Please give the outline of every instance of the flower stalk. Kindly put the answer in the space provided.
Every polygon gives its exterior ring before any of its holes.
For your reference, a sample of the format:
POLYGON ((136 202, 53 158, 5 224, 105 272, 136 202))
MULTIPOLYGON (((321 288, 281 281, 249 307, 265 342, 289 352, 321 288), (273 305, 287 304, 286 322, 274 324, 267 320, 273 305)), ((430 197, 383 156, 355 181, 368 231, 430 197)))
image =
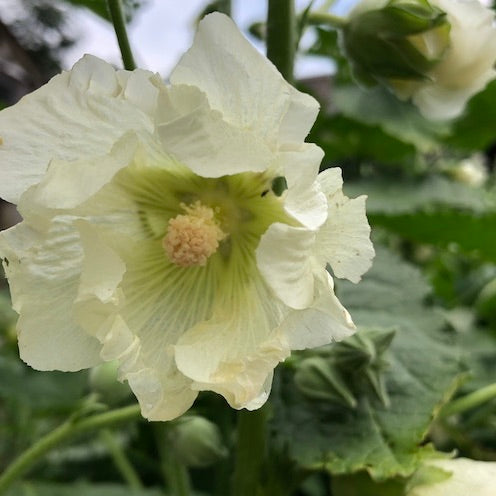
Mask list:
POLYGON ((496 383, 494 383, 455 400, 447 404, 440 412, 440 417, 444 418, 467 411, 495 398, 496 398, 496 383))
POLYGON ((114 464, 130 488, 135 490, 139 490, 143 488, 143 485, 138 474, 128 459, 124 451, 117 441, 114 435, 110 429, 102 429, 100 432, 100 437, 105 445, 113 460, 114 464))
POLYGON ((294 60, 296 48, 296 23, 294 5, 294 0, 269 0, 268 5, 267 28, 267 56, 274 64, 283 76, 289 83, 293 83, 293 74, 294 60))
POLYGON ((126 27, 125 17, 123 12, 121 0, 107 0, 108 7, 114 28, 121 53, 124 67, 127 70, 132 70, 136 69, 136 66, 128 38, 126 27))
POLYGON ((4 472, 0 477, 0 494, 4 494, 7 489, 18 479, 50 451, 63 442, 73 438, 85 432, 113 425, 118 423, 135 419, 140 418, 140 409, 139 405, 133 405, 85 418, 70 419, 40 439, 33 445, 21 454, 4 472))
POLYGON ((265 458, 267 425, 268 415, 268 406, 267 405, 255 411, 240 410, 238 414, 236 464, 233 479, 233 493, 237 496, 252 496, 256 494, 260 483, 262 466, 265 458))
POLYGON ((347 24, 347 19, 345 18, 328 13, 326 12, 315 11, 308 13, 306 22, 311 25, 326 25, 337 29, 341 28, 347 24))

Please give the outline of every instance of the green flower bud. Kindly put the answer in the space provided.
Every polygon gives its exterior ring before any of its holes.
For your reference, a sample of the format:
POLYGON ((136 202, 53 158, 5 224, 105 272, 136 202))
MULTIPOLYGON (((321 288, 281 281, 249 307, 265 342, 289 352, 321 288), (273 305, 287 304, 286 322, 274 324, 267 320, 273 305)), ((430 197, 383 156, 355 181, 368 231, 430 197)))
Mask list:
POLYGON ((306 397, 314 400, 333 401, 354 409, 358 403, 356 397, 365 390, 371 391, 387 408, 390 404, 384 378, 384 372, 389 365, 384 355, 391 344, 395 334, 394 329, 363 329, 351 337, 328 348, 325 355, 318 355, 307 358, 297 365, 297 370, 295 374, 295 382, 297 387, 306 397))
POLYGON ((169 440, 175 455, 180 462, 187 466, 194 467, 205 467, 213 464, 223 458, 227 456, 228 452, 222 441, 220 432, 217 426, 209 420, 199 416, 184 416, 171 425, 169 433, 169 440))
POLYGON ((481 291, 475 303, 478 315, 490 323, 496 325, 496 279, 493 279, 484 286, 481 291))
POLYGON ((311 399, 337 402, 351 408, 355 408, 357 404, 355 397, 341 376, 339 369, 335 367, 331 360, 320 357, 312 357, 302 361, 295 375, 295 383, 298 389, 307 397, 311 399))
POLYGON ((94 367, 90 371, 89 378, 90 388, 99 395, 99 399, 109 405, 116 405, 132 395, 131 391, 127 383, 122 383, 118 381, 118 367, 119 365, 117 361, 107 362, 94 367))
POLYGON ((450 42, 449 36, 450 26, 443 11, 426 0, 380 0, 373 2, 364 2, 351 14, 349 22, 342 30, 342 45, 350 61, 356 79, 366 85, 385 83, 393 87, 398 95, 409 90, 404 86, 411 82, 421 81, 429 78, 428 73, 441 59, 450 42))

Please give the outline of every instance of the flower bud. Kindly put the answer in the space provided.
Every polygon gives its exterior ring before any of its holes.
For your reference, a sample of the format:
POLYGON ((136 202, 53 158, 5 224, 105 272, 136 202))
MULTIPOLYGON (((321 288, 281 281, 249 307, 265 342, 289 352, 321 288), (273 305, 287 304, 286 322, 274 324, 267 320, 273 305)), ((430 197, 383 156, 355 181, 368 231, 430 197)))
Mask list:
POLYGON ((330 360, 322 357, 312 357, 302 361, 295 375, 295 383, 298 389, 307 397, 311 399, 328 401, 340 403, 351 408, 355 408, 357 404, 355 397, 342 378, 339 371, 330 360))
POLYGON ((227 449, 222 441, 220 432, 217 426, 209 420, 199 416, 184 416, 175 422, 171 427, 169 434, 169 440, 175 455, 180 462, 187 466, 194 467, 205 467, 210 465, 227 456, 227 449))
POLYGON ((459 116, 470 98, 485 87, 487 83, 496 77, 494 66, 496 59, 496 29, 494 25, 494 12, 475 0, 365 0, 352 12, 349 23, 343 30, 342 37, 343 47, 350 60, 356 79, 369 85, 380 83, 386 85, 401 99, 411 99, 423 115, 431 119, 447 119, 459 116))
POLYGON ((368 85, 386 82, 393 86, 412 81, 421 81, 428 78, 427 74, 441 58, 449 43, 449 26, 444 12, 426 1, 418 0, 398 0, 382 1, 363 2, 352 12, 349 23, 343 30, 342 39, 343 47, 350 60, 356 79, 368 85))
POLYGON ((122 383, 118 381, 118 367, 119 365, 117 361, 106 362, 92 368, 89 375, 89 381, 91 389, 99 395, 101 401, 102 401, 109 405, 114 405, 119 403, 130 396, 131 396, 131 391, 127 383, 122 383))
POLYGON ((496 279, 494 279, 487 283, 482 289, 475 303, 478 315, 490 323, 496 325, 496 279))

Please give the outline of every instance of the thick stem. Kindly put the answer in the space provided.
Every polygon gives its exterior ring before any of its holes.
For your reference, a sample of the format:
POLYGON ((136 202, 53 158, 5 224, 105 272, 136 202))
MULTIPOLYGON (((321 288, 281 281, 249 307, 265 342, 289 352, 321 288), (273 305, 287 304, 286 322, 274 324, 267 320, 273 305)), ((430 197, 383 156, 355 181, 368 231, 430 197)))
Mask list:
POLYGON ((253 496, 257 494, 257 490, 261 481, 261 473, 266 451, 266 440, 268 411, 268 407, 266 406, 254 411, 240 410, 238 414, 237 439, 236 464, 233 479, 233 493, 237 496, 253 496))
POLYGON ((440 413, 440 418, 445 418, 455 414, 461 413, 478 406, 492 399, 496 398, 496 383, 488 386, 484 387, 465 396, 455 400, 445 405, 440 413))
POLYGON ((268 0, 267 33, 267 56, 274 64, 288 82, 292 83, 293 79, 293 70, 296 45, 296 25, 294 7, 294 0, 268 0))
POLYGON ((140 414, 140 410, 139 405, 133 405, 87 418, 69 420, 43 437, 19 456, 5 471, 0 477, 0 494, 4 493, 8 487, 26 472, 52 449, 56 446, 69 439, 73 438, 82 433, 92 430, 116 424, 116 423, 139 418, 140 414))
POLYGON ((121 0, 107 0, 107 2, 111 18, 114 28, 121 53, 123 62, 124 68, 128 70, 134 70, 136 66, 128 38, 125 19, 123 12, 121 0))

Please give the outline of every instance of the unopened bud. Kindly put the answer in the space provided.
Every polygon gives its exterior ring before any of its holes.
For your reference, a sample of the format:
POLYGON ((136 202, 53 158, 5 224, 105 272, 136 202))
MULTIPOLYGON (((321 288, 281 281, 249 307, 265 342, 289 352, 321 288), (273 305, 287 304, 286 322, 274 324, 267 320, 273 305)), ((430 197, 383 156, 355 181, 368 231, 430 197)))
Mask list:
POLYGON ((382 1, 362 2, 352 13, 348 24, 343 28, 342 35, 343 47, 350 60, 356 78, 367 86, 385 82, 396 89, 399 94, 406 89, 405 85, 412 81, 421 81, 428 78, 428 73, 439 61, 449 44, 449 36, 450 26, 443 11, 424 0, 396 0, 382 1))
POLYGON ((100 400, 109 405, 114 405, 120 403, 131 395, 131 391, 128 384, 119 382, 118 379, 118 367, 119 365, 117 361, 107 362, 94 367, 90 370, 89 379, 91 389, 98 394, 100 400))
POLYGON ((227 449, 222 441, 220 432, 217 426, 212 422, 202 417, 190 415, 182 417, 171 426, 169 433, 169 439, 175 455, 180 462, 187 466, 194 467, 205 467, 213 464, 223 458, 227 456, 227 449))

